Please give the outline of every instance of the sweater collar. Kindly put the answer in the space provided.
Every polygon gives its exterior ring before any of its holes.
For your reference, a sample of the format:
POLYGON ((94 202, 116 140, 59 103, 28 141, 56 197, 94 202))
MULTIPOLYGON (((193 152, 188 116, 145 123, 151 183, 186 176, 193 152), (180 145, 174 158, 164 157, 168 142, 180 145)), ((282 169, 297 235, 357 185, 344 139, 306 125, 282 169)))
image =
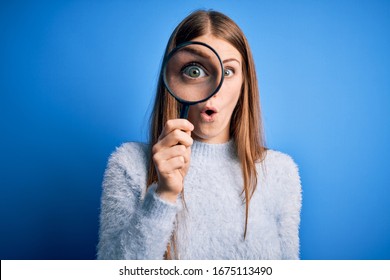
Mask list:
POLYGON ((192 152, 192 157, 201 157, 213 159, 232 159, 237 158, 235 143, 233 139, 231 139, 227 142, 218 144, 211 144, 194 140, 191 150, 192 152))

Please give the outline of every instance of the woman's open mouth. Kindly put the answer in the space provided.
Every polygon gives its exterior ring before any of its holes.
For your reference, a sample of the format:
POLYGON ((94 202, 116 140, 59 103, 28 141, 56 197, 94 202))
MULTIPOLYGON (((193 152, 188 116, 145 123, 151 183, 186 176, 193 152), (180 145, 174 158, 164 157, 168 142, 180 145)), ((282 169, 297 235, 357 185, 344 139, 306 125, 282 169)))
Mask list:
POLYGON ((217 110, 215 108, 211 107, 207 107, 202 110, 201 115, 202 119, 208 122, 210 122, 214 120, 216 113, 217 115, 217 110))

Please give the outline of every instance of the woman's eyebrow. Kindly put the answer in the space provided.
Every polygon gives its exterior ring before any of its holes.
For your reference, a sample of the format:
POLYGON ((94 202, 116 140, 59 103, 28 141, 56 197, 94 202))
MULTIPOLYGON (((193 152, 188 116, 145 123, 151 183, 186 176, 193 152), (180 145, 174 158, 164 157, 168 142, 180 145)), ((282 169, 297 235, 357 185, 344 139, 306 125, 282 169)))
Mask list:
POLYGON ((179 51, 187 52, 191 54, 199 56, 206 59, 211 59, 211 56, 205 52, 199 49, 191 48, 192 47, 187 47, 179 51))
POLYGON ((223 63, 231 62, 234 61, 238 63, 240 65, 241 65, 240 61, 238 59, 234 58, 231 58, 223 60, 223 63))

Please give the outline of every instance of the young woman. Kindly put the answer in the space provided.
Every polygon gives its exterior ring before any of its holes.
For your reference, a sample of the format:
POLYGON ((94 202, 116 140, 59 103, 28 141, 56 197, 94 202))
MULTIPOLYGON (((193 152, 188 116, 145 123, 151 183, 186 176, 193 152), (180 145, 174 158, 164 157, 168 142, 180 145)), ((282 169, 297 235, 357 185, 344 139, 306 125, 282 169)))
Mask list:
POLYGON ((188 119, 178 119, 180 105, 165 89, 160 75, 150 129, 151 135, 149 144, 125 143, 111 155, 104 177, 101 208, 98 259, 160 259, 164 258, 185 259, 299 259, 299 230, 301 202, 301 186, 297 167, 290 156, 265 148, 262 131, 258 88, 254 64, 248 43, 242 31, 230 18, 216 11, 196 11, 183 20, 174 31, 167 45, 165 56, 176 46, 186 41, 198 41, 210 45, 219 55, 224 65, 224 81, 219 91, 207 101, 190 107, 188 119))

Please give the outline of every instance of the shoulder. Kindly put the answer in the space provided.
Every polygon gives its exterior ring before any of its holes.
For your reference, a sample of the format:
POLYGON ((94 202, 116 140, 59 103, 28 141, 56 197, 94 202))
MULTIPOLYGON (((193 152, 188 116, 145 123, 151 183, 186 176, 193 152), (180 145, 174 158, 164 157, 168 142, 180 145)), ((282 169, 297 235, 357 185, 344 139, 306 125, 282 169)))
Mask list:
POLYGON ((127 142, 119 146, 115 150, 110 156, 109 160, 109 164, 118 164, 127 167, 129 167, 135 163, 146 162, 148 158, 149 149, 147 144, 143 143, 135 142, 127 142))
POLYGON ((135 142, 127 142, 116 148, 114 152, 110 155, 105 173, 105 181, 116 180, 124 177, 128 180, 132 181, 134 180, 138 183, 146 177, 149 159, 148 160, 149 149, 147 144, 135 142))
POLYGON ((279 151, 271 150, 267 150, 264 160, 258 165, 258 171, 262 176, 269 187, 271 192, 278 192, 280 196, 280 194, 301 194, 301 183, 298 166, 297 165, 291 156, 288 155, 279 151))
POLYGON ((298 167, 297 165, 291 156, 282 152, 274 150, 267 150, 266 153, 265 157, 263 162, 266 168, 278 173, 282 173, 286 175, 292 175, 298 172, 298 167))

